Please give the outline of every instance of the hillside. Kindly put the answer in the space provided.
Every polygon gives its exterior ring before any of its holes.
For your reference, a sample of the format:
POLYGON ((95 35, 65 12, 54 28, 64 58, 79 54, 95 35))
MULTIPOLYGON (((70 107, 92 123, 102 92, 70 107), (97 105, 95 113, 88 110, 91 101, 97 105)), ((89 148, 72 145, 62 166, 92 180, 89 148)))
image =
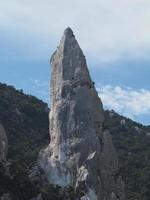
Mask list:
POLYGON ((113 111, 105 111, 105 125, 110 131, 112 135, 115 147, 116 147, 119 158, 120 168, 121 173, 124 181, 126 185, 125 190, 126 188, 126 198, 129 200, 149 200, 150 194, 150 129, 148 126, 144 126, 131 120, 119 115, 113 111))
MULTIPOLYGON (((49 110, 47 104, 30 95, 27 95, 11 86, 8 86, 0 83, 0 122, 5 128, 8 140, 8 151, 7 158, 9 165, 9 171, 5 172, 4 168, 1 164, 0 173, 0 196, 8 192, 12 199, 19 200, 29 200, 35 197, 41 198, 44 200, 52 200, 63 199, 63 194, 60 194, 60 189, 52 186, 45 181, 41 182, 41 177, 37 177, 37 179, 30 179, 28 175, 33 166, 35 165, 39 151, 49 144, 49 138, 48 125, 49 127, 48 116, 49 110)), ((105 111, 105 128, 109 129, 113 139, 119 158, 120 170, 126 185, 126 199, 131 200, 148 200, 150 195, 150 126, 144 126, 131 120, 119 115, 113 111, 105 111)), ((71 189, 69 195, 73 195, 71 189)))

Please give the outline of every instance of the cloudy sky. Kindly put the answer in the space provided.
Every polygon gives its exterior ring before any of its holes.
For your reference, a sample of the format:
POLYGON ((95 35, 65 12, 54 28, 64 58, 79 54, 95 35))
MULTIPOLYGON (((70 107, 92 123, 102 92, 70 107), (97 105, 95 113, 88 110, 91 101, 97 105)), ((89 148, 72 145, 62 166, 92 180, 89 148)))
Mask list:
POLYGON ((77 39, 85 54, 91 75, 97 86, 98 92, 102 99, 105 108, 112 109, 126 116, 145 124, 150 124, 150 56, 150 0, 144 0, 78 0, 74 1, 66 0, 61 1, 57 0, 0 0, 0 81, 13 85, 19 89, 23 89, 26 93, 35 95, 47 102, 49 102, 48 92, 50 73, 49 59, 51 54, 57 47, 64 29, 69 26, 73 29, 77 39))

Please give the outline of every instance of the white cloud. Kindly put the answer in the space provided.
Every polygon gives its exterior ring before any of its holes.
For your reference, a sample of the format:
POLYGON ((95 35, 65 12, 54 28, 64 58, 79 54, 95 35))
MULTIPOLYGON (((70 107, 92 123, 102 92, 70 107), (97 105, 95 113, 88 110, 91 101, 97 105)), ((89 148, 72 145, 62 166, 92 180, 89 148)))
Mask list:
POLYGON ((4 1, 0 1, 0 6, 1 10, 0 15, 0 29, 11 29, 11 31, 21 32, 22 36, 24 39, 28 37, 31 41, 36 39, 46 44, 50 42, 52 46, 48 48, 55 48, 65 27, 70 26, 74 29, 78 39, 86 54, 90 55, 91 57, 101 61, 114 61, 123 57, 137 57, 148 58, 148 54, 150 47, 150 4, 150 0, 92 0, 94 1, 86 0, 78 0, 74 1, 66 0, 61 1, 57 0, 16 0, 10 1, 6 0, 4 1))
POLYGON ((98 86, 97 88, 99 95, 101 98, 105 108, 110 109, 112 109, 119 113, 124 115, 133 119, 137 117, 137 116, 150 114, 150 91, 144 89, 134 90, 131 88, 125 88, 117 86, 106 85, 104 86, 98 86))

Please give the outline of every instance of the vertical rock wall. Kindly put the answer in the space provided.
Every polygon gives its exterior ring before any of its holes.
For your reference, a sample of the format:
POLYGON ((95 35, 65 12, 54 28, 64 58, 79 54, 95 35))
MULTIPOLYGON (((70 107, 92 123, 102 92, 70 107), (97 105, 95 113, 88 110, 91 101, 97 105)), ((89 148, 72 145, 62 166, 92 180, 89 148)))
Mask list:
POLYGON ((3 164, 6 160, 6 156, 8 148, 7 139, 6 133, 3 126, 0 124, 0 162, 2 163, 3 161, 3 164))
POLYGON ((123 183, 118 173, 118 163, 116 153, 112 143, 111 135, 107 131, 103 132, 103 109, 101 101, 95 89, 94 83, 91 80, 84 55, 71 29, 67 28, 64 33, 59 46, 53 55, 51 59, 52 72, 51 79, 51 109, 49 119, 50 117, 50 133, 51 141, 47 149, 41 153, 39 161, 40 165, 44 170, 49 181, 54 184, 65 188, 70 186, 74 187, 78 197, 78 199, 103 200, 123 200, 124 198, 123 183))

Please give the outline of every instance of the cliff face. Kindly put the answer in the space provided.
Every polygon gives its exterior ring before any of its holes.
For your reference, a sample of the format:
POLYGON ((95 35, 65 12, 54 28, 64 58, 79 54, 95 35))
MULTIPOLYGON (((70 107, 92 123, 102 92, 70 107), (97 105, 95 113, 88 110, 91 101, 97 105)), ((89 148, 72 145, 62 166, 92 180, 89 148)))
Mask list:
POLYGON ((6 156, 8 148, 7 139, 7 137, 4 129, 2 125, 0 123, 0 161, 1 163, 5 163, 6 161, 6 156))
POLYGON ((88 71, 86 61, 82 51, 80 48, 78 43, 75 38, 71 29, 67 28, 64 33, 59 46, 51 59, 52 70, 51 83, 51 100, 50 123, 50 133, 51 141, 46 150, 41 153, 39 163, 44 170, 49 181, 54 184, 63 187, 67 187, 72 186, 76 191, 78 198, 94 200, 120 200, 124 199, 123 183, 118 173, 118 163, 116 153, 112 143, 111 137, 108 131, 104 131, 103 128, 104 115, 101 101, 95 89, 94 84, 91 79, 88 71))

